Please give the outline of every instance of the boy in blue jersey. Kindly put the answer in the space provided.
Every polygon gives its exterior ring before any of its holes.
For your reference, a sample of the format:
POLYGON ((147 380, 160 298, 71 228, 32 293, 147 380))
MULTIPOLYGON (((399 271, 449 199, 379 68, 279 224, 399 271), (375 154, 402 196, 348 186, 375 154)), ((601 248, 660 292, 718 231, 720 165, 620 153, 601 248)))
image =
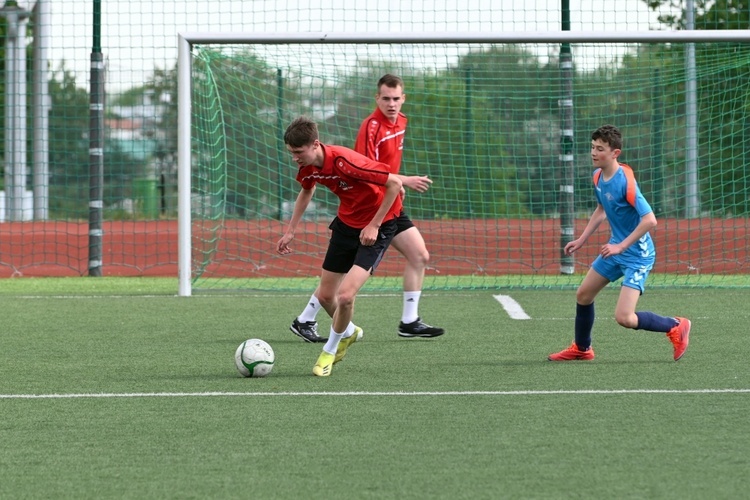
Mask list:
POLYGON ((608 220, 611 230, 611 236, 608 242, 603 246, 576 293, 575 340, 570 347, 547 357, 551 361, 594 360, 594 352, 591 346, 591 333, 595 317, 594 301, 599 292, 610 283, 622 277, 623 281, 615 312, 615 321, 626 328, 666 333, 674 348, 673 355, 675 361, 680 360, 688 346, 691 323, 687 318, 661 316, 651 312, 636 312, 636 305, 644 289, 646 279, 655 262, 655 249, 649 231, 657 226, 657 220, 649 204, 640 192, 630 167, 617 161, 622 149, 622 136, 619 130, 611 125, 604 125, 592 133, 591 154, 594 167, 594 187, 598 204, 582 234, 579 238, 566 244, 564 250, 566 254, 571 254, 580 249, 601 223, 608 220))

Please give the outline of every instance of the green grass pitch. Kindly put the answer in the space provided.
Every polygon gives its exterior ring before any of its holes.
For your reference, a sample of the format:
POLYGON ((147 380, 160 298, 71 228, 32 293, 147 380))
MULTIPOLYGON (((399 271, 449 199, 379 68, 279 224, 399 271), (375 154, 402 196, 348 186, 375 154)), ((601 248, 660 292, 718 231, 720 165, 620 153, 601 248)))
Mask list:
MULTIPOLYGON (((419 307, 424 319, 448 331, 439 339, 401 339, 395 334, 401 311, 401 294, 364 294, 356 300, 355 321, 366 333, 326 380, 310 375, 321 346, 303 343, 287 329, 309 294, 268 294, 175 296, 176 280, 88 278, 56 280, 22 278, 0 283, 3 312, 0 333, 0 498, 373 498, 494 498, 741 498, 750 489, 750 370, 747 363, 750 290, 670 289, 647 290, 638 309, 689 317, 693 322, 690 347, 681 362, 672 361, 671 345, 663 334, 621 329, 612 318, 618 289, 606 289, 597 301, 594 341, 597 358, 591 362, 549 363, 545 357, 572 341, 575 294, 572 290, 510 290, 425 293, 419 307), (242 341, 253 336, 270 342, 277 356, 272 374, 262 379, 242 379, 234 368, 233 352, 242 341), (513 319, 492 295, 511 296, 531 319, 513 319)), ((331 321, 321 314, 320 330, 326 332, 331 321)))

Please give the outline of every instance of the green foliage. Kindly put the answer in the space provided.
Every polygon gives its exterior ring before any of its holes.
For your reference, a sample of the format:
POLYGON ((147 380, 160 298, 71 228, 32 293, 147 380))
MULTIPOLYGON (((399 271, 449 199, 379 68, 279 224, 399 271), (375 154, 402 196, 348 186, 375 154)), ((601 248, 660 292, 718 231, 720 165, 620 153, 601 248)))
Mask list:
POLYGON ((159 103, 165 107, 165 111, 159 116, 154 117, 156 121, 156 126, 164 133, 164 138, 160 140, 157 148, 156 157, 163 158, 175 154, 177 146, 177 105, 178 101, 177 82, 177 66, 170 69, 164 69, 156 68, 150 81, 146 83, 143 90, 151 93, 154 102, 159 103))
MULTIPOLYGON (((745 0, 695 0, 693 4, 694 8, 694 29, 703 30, 726 30, 747 29, 750 25, 750 10, 745 0)), ((671 13, 659 15, 658 21, 672 29, 686 29, 687 23, 684 12, 686 4, 684 0, 642 0, 654 11, 667 7, 665 11, 671 13), (680 11, 681 15, 673 14, 680 11)))
MULTIPOLYGON (((80 200, 88 200, 90 172, 89 144, 90 122, 90 99, 87 91, 79 86, 73 72, 67 68, 63 60, 53 73, 49 83, 51 106, 49 118, 50 210, 52 217, 82 219, 88 218, 88 205, 80 200)), ((146 165, 152 158, 138 158, 121 146, 117 141, 105 140, 104 171, 104 205, 109 206, 133 197, 132 183, 134 178, 142 176, 146 165)), ((145 86, 128 90, 117 101, 121 103, 141 103, 146 90, 162 91, 170 85, 176 85, 175 72, 161 72, 155 70, 154 80, 145 86)), ((159 141, 155 156, 163 158, 176 151, 176 99, 174 109, 169 109, 156 125, 169 132, 166 141, 159 141)))
POLYGON ((543 214, 555 211, 557 202, 557 167, 548 159, 557 155, 559 140, 559 119, 557 104, 560 94, 559 78, 554 59, 545 65, 527 49, 513 45, 504 45, 470 52, 460 59, 454 75, 465 80, 466 104, 466 126, 482 135, 466 134, 467 155, 477 157, 478 165, 489 168, 497 182, 490 185, 493 190, 481 194, 481 199, 493 199, 492 191, 499 194, 494 207, 487 215, 491 217, 519 216, 525 213, 543 214))
POLYGON ((144 92, 144 86, 138 86, 127 89, 123 92, 113 97, 110 101, 110 105, 117 106, 135 106, 143 103, 142 102, 144 92))
POLYGON ((89 128, 89 97, 87 91, 78 86, 73 72, 67 69, 63 60, 54 71, 49 82, 49 90, 51 101, 51 107, 49 115, 49 160, 50 182, 50 213, 56 217, 69 218, 87 218, 88 206, 81 200, 88 200, 89 142, 88 134, 89 128))
MULTIPOLYGON (((248 49, 218 51, 204 49, 195 65, 196 81, 207 85, 195 85, 197 151, 206 158, 208 168, 199 168, 198 184, 208 182, 216 206, 233 201, 247 208, 246 216, 275 216, 282 201, 292 202, 296 189, 280 137, 286 124, 296 115, 320 113, 320 103, 330 105, 333 114, 319 119, 322 141, 352 146, 362 119, 374 108, 375 81, 386 71, 403 77, 408 98, 404 108, 409 120, 402 172, 432 176, 438 196, 410 196, 408 205, 411 215, 419 219, 555 216, 557 212, 560 128, 559 104, 562 88, 558 59, 551 55, 546 62, 526 48, 512 45, 495 45, 466 51, 452 66, 423 68, 367 59, 339 78, 323 78, 302 67, 272 68, 264 59, 248 49)), ((685 211, 686 155, 686 73, 684 45, 641 44, 609 62, 601 62, 592 70, 575 70, 573 86, 576 183, 576 210, 584 214, 592 208, 588 139, 592 130, 607 122, 622 128, 627 143, 620 159, 631 164, 658 215, 678 216, 685 211)), ((743 131, 747 130, 748 51, 743 44, 699 44, 696 58, 699 87, 699 143, 702 210, 723 214, 748 214, 744 149, 750 149, 743 131)), ((335 203, 328 195, 319 196, 324 204, 335 203)), ((582 52, 586 46, 574 46, 574 52, 582 52)))
MULTIPOLYGON (((512 143, 502 141, 507 134, 519 130, 518 124, 500 120, 507 99, 497 100, 498 95, 520 96, 513 108, 519 110, 537 110, 519 119, 543 124, 544 130, 532 137, 550 151, 556 138, 551 135, 550 97, 543 97, 545 105, 535 101, 541 96, 548 96, 548 89, 540 88, 536 95, 525 96, 524 90, 551 68, 542 68, 534 57, 519 49, 510 48, 508 53, 472 54, 457 66, 433 74, 413 68, 388 68, 379 61, 362 61, 357 70, 335 84, 320 83, 300 69, 286 68, 283 80, 256 55, 246 50, 237 50, 229 59, 222 51, 201 50, 195 62, 194 94, 196 131, 194 137, 202 163, 196 180, 199 190, 205 189, 221 202, 234 193, 241 195, 249 208, 248 198, 267 199, 267 206, 257 205, 250 210, 257 215, 271 214, 278 200, 292 201, 297 188, 289 182, 293 176, 280 137, 289 120, 299 114, 316 112, 316 103, 335 103, 335 115, 319 120, 323 141, 352 146, 362 118, 372 111, 375 82, 384 71, 396 72, 404 78, 408 100, 404 109, 410 121, 404 157, 404 173, 430 175, 437 181, 443 197, 410 197, 409 211, 416 218, 445 218, 516 216, 526 213, 537 200, 523 200, 523 192, 536 175, 546 178, 550 188, 555 174, 548 164, 542 165, 541 155, 532 167, 517 168, 512 143), (509 77, 504 70, 513 65, 524 66, 528 76, 524 79, 509 77)), ((538 211, 542 213, 555 208, 553 195, 538 211)), ((549 195, 554 189, 537 191, 549 195)), ((522 126, 516 136, 525 134, 522 126)))
POLYGON ((243 53, 239 59, 230 59, 223 53, 204 48, 200 50, 194 69, 194 100, 196 109, 210 109, 208 115, 195 114, 194 141, 198 146, 198 176, 194 181, 221 206, 230 201, 242 212, 249 210, 260 216, 277 216, 281 199, 287 199, 291 194, 284 192, 285 186, 290 186, 289 176, 290 168, 283 147, 280 117, 284 112, 276 106, 281 92, 293 102, 294 89, 287 88, 279 78, 276 70, 250 52, 243 53))
POLYGON ((408 173, 429 174, 434 180, 441 196, 411 196, 408 203, 409 211, 417 218, 485 218, 519 213, 518 200, 512 188, 515 174, 514 158, 500 154, 505 146, 491 107, 483 103, 485 96, 473 88, 474 76, 462 74, 459 68, 450 72, 436 75, 420 75, 409 83, 411 90, 406 112, 410 119, 404 156, 404 167, 408 173), (467 102, 475 102, 476 106, 467 106, 467 102))
MULTIPOLYGON (((748 98, 747 83, 750 79, 750 47, 746 44, 695 44, 695 58, 698 89, 699 155, 699 173, 702 209, 718 215, 730 216, 750 214, 750 200, 747 189, 750 179, 746 160, 750 154, 750 118, 750 102, 748 98)), ((750 11, 746 2, 735 0, 696 0, 695 5, 694 28, 700 30, 725 30, 748 29, 750 25, 750 11)), ((662 72, 663 84, 662 95, 667 99, 665 113, 669 117, 669 107, 678 108, 684 106, 685 98, 684 76, 686 72, 684 45, 674 45, 650 50, 662 72)), ((682 16, 660 16, 659 21, 672 28, 686 28, 684 9, 682 16)), ((684 170, 684 155, 679 152, 671 157, 664 157, 665 164, 673 164, 675 173, 684 170)), ((683 4, 674 0, 652 0, 646 2, 653 10, 668 4, 674 9, 683 4)), ((673 140, 682 144, 681 152, 685 146, 681 137, 675 136, 673 140)), ((679 197, 675 198, 674 208, 682 208, 679 197)), ((684 124, 683 118, 676 125, 684 124)))

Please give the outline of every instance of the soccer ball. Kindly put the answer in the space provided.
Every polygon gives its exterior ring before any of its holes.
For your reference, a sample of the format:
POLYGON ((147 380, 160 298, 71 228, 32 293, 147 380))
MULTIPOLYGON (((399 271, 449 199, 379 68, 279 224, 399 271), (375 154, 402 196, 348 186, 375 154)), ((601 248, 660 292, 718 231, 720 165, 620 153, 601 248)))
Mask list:
POLYGON ((269 374, 274 366, 275 358, 274 351, 268 343, 259 339, 248 339, 239 345, 235 353, 235 364, 240 374, 245 377, 263 377, 269 374))

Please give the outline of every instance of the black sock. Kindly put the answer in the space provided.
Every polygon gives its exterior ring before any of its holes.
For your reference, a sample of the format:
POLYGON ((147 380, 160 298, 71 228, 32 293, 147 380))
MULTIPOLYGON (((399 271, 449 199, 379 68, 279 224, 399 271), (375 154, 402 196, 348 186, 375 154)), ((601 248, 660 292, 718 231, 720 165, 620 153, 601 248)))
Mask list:
POLYGON ((587 350, 591 345, 592 342, 591 333, 595 317, 595 313, 594 302, 589 305, 585 305, 577 304, 576 310, 575 327, 575 342, 579 349, 583 351, 587 350))
POLYGON ((636 312, 638 319, 638 325, 635 329, 640 329, 657 332, 668 332, 679 323, 674 318, 661 316, 647 310, 646 312, 636 312))

